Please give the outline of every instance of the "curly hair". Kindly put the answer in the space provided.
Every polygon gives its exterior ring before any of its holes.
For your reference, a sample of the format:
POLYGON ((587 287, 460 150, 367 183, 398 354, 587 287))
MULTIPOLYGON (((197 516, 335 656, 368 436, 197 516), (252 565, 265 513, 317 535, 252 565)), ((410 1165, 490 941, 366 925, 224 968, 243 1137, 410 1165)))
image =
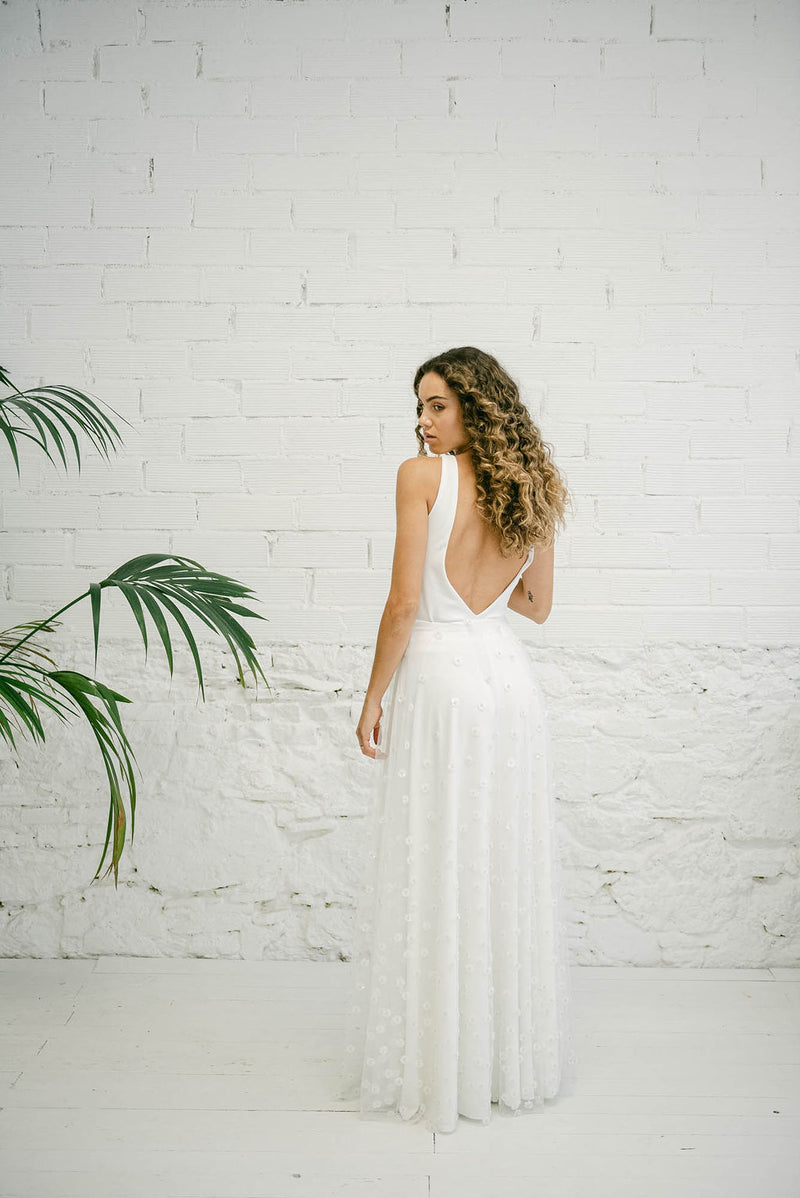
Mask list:
MULTIPOLYGON (((418 419, 423 409, 418 392, 423 375, 432 371, 441 377, 459 398, 463 423, 470 442, 470 451, 475 471, 478 510, 486 521, 498 528, 502 556, 522 555, 534 544, 550 545, 555 539, 557 528, 565 524, 565 508, 573 501, 564 478, 551 459, 551 446, 545 441, 520 398, 518 387, 492 355, 470 346, 449 349, 427 360, 417 369, 414 380, 418 419)), ((425 455, 425 440, 417 424, 418 456, 425 455)))

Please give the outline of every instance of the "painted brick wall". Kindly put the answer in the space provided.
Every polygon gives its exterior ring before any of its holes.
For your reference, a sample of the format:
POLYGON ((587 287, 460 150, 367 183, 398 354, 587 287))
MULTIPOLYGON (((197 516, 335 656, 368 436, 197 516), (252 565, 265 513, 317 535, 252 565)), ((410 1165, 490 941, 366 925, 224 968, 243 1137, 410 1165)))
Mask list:
MULTIPOLYGON (((736 707, 728 683, 755 653, 762 709, 796 727, 791 685, 800 641, 800 560, 797 317, 800 300, 800 155, 796 152, 800 10, 783 0, 450 0, 195 0, 11 0, 0 8, 1 79, 0 290, 3 365, 20 386, 59 381, 92 390, 126 417, 124 450, 109 464, 88 452, 80 476, 24 449, 20 484, 6 452, 0 540, 0 627, 47 615, 127 558, 148 550, 184 554, 252 585, 270 622, 250 626, 266 664, 320 679, 322 695, 350 695, 344 708, 313 704, 299 682, 265 700, 290 722, 327 710, 346 746, 359 708, 391 565, 396 465, 416 452, 411 376, 421 359, 444 345, 476 343, 497 354, 516 378, 576 497, 574 517, 558 544, 554 613, 542 628, 510 617, 544 662, 568 651, 576 689, 609 683, 650 645, 677 663, 696 645, 698 689, 717 697, 697 735, 718 750, 718 729, 736 707)), ((100 774, 85 795, 44 794, 28 753, 26 779, 6 787, 3 857, 14 878, 26 844, 37 898, 9 890, 10 951, 93 951, 89 942, 57 930, 66 895, 84 887, 71 847, 95 844, 104 800, 100 774), (68 821, 59 843, 73 867, 47 872, 56 844, 29 839, 21 814, 68 821)), ((349 904, 337 871, 353 778, 363 787, 369 765, 348 748, 333 767, 334 818, 324 837, 333 883, 303 865, 279 893, 349 904)), ((796 800, 784 781, 797 755, 791 735, 774 739, 774 868, 783 877, 797 833, 796 800)), ((275 813, 278 762, 304 803, 297 744, 279 737, 262 772, 249 767, 238 783, 275 813)), ((103 679, 113 686, 129 661, 138 636, 125 606, 110 602, 103 616, 103 679)), ((737 935, 733 914, 723 947, 697 948, 694 963, 785 961, 786 941, 737 935)), ((212 950, 279 955, 338 950, 342 930, 305 939, 289 916, 284 938, 210 945, 212 950)), ((588 836, 603 767, 596 756, 564 782, 573 835, 588 836)), ((665 941, 629 941, 617 907, 608 912, 616 936, 580 947, 585 959, 655 960, 665 941)), ((88 607, 72 610, 50 644, 91 671, 88 607)), ((211 742, 182 742, 178 718, 163 734, 180 778, 213 765, 211 742)), ((664 750, 666 722, 625 709, 616 729, 631 719, 654 761, 664 750)), ((630 803, 663 847, 668 828, 633 779, 630 803)), ((165 917, 157 916, 158 952, 192 951, 165 917)), ((750 804, 768 783, 746 761, 738 802, 750 804)), ((206 888, 196 879, 175 892, 202 921, 206 888)), ((210 710, 219 724, 251 707, 226 692, 210 710)), ((162 818, 153 792, 142 798, 141 820, 162 818)), ((678 918, 653 894, 656 927, 678 918)), ((160 753, 139 758, 150 786, 160 753)), ((695 942, 676 932, 686 964, 695 942)), ((755 881, 748 916, 760 927, 755 881)), ((573 877, 578 917, 587 894, 573 877)))

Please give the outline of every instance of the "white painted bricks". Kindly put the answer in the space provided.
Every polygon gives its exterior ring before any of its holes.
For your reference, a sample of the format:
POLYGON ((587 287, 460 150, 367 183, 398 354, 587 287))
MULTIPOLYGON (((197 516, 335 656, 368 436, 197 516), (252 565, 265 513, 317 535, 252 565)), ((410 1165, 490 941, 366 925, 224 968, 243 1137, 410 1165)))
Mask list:
MULTIPOLYGON (((336 647, 326 623, 327 645, 275 648, 268 673, 274 689, 242 692, 230 680, 232 664, 219 647, 204 646, 209 701, 199 704, 188 654, 183 654, 171 686, 163 657, 154 654, 144 669, 142 649, 111 639, 101 650, 98 674, 134 700, 124 718, 142 769, 135 841, 125 849, 117 892, 111 882, 88 885, 101 851, 105 804, 102 766, 74 732, 56 725, 45 750, 24 743, 19 764, 0 758, 0 869, 4 883, 0 946, 4 955, 135 955, 334 958, 350 955, 353 887, 372 775, 352 735, 370 659, 367 647, 336 647)), ((595 645, 533 651, 553 733, 560 844, 568 891, 572 958, 578 964, 748 966, 792 964, 800 949, 794 864, 797 838, 796 770, 783 744, 800 675, 798 657, 757 646, 742 649, 663 644, 598 651, 595 645)), ((310 532, 282 557, 280 578, 299 577, 309 559, 318 565, 315 588, 344 605, 348 596, 327 594, 344 579, 370 587, 364 558, 338 533, 339 560, 310 532)), ((75 668, 90 668, 92 655, 82 629, 60 639, 75 668)), ((240 549, 258 567, 256 553, 243 541, 240 549)))

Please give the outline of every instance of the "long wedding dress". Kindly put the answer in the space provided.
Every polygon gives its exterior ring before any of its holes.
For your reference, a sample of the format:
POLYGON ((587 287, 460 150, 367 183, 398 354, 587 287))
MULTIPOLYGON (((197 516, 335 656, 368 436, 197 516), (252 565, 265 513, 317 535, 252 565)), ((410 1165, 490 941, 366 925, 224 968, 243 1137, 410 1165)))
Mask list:
POLYGON ((450 583, 443 565, 457 509, 460 470, 455 455, 443 454, 439 489, 428 518, 428 537, 419 607, 408 644, 385 695, 375 766, 374 799, 368 812, 364 870, 356 909, 355 938, 348 983, 339 1097, 356 1103, 360 1118, 398 1117, 444 1133, 456 1130, 459 1114, 488 1124, 494 1104, 501 1115, 519 1115, 571 1090, 576 1062, 562 886, 554 808, 552 762, 544 697, 528 653, 507 619, 509 597, 535 551, 497 599, 479 613, 473 612, 450 583))

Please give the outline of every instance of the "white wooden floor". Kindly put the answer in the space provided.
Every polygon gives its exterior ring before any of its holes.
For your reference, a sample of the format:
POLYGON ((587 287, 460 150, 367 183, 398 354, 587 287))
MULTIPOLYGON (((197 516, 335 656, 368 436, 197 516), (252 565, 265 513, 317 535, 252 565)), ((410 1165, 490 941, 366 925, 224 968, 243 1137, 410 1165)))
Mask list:
POLYGON ((347 965, 339 963, 109 958, 86 960, 0 960, 0 1195, 4 1198, 401 1198, 753 1198, 797 1198, 800 1194, 800 970, 690 970, 572 968, 580 1074, 574 1095, 520 1120, 496 1116, 488 1127, 461 1119, 456 1133, 434 1136, 419 1125, 364 1121, 335 1098, 347 965))

